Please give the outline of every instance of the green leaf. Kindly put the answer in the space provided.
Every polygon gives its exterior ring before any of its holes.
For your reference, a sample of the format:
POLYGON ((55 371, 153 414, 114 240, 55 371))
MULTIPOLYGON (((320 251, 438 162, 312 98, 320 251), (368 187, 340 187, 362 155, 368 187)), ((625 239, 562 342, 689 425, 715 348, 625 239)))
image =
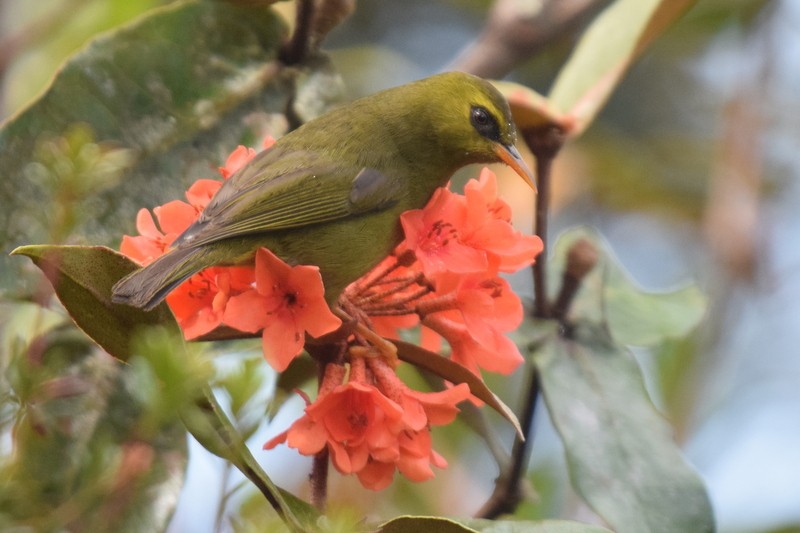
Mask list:
POLYGON ((578 522, 561 520, 527 521, 501 521, 476 519, 464 522, 482 533, 612 533, 607 528, 578 522))
POLYGON ((661 34, 697 0, 617 0, 599 15, 585 32, 565 66, 561 70, 548 96, 551 104, 563 113, 570 115, 575 124, 569 135, 577 136, 587 128, 633 62, 655 38, 661 34))
POLYGON ((472 394, 497 411, 500 415, 511 423, 520 438, 524 438, 518 419, 511 409, 502 402, 486 385, 481 378, 477 376, 461 365, 442 356, 411 343, 395 339, 387 339, 397 346, 400 359, 420 368, 427 370, 444 379, 453 383, 466 383, 469 387, 472 394))
POLYGON ((434 533, 478 533, 478 530, 466 526, 452 519, 437 517, 429 517, 401 516, 393 519, 381 525, 378 531, 381 533, 415 533, 419 532, 434 533))
POLYGON ((639 533, 645 531, 659 533, 710 532, 714 530, 713 515, 707 493, 699 476, 686 462, 671 435, 671 429, 649 400, 639 368, 628 352, 616 346, 600 327, 577 325, 569 338, 555 336, 533 356, 541 374, 542 390, 551 418, 564 443, 573 487, 618 533, 639 533))
POLYGON ((469 519, 465 520, 436 517, 408 516, 403 516, 391 520, 383 524, 378 531, 382 533, 415 533, 419 532, 434 533, 462 533, 466 532, 481 533, 611 533, 607 528, 575 522, 558 520, 548 520, 539 522, 469 519))
POLYGON ((68 321, 65 315, 30 302, 0 302, 0 353, 7 354, 14 354, 16 346, 29 346, 35 338, 45 334, 52 329, 68 321))
MULTIPOLYGON (((94 243, 114 245, 123 233, 132 231, 137 210, 181 197, 187 185, 196 178, 216 176, 215 170, 237 144, 259 145, 264 134, 281 135, 292 125, 286 114, 294 100, 296 81, 309 78, 308 72, 330 72, 329 66, 323 59, 310 66, 284 69, 276 57, 287 32, 284 23, 265 2, 232 2, 187 0, 156 9, 131 24, 97 38, 63 65, 47 90, 33 104, 0 127, 0 205, 0 247, 6 250, 28 242, 49 242, 86 236, 94 243), (112 145, 126 154, 125 174, 115 177, 116 185, 77 195, 62 181, 27 179, 43 162, 35 160, 38 146, 61 138, 78 123, 85 123, 99 144, 112 145), (79 219, 68 236, 60 236, 59 209, 72 209, 79 219)), ((22 271, 3 254, 0 258, 0 288, 19 287, 22 271)), ((328 78, 325 82, 332 92, 334 84, 328 78)))
POLYGON ((568 252, 571 246, 580 239, 587 239, 601 252, 596 266, 582 281, 580 290, 571 307, 570 318, 607 325, 614 340, 621 344, 653 346, 670 339, 683 337, 698 325, 704 316, 707 308, 707 299, 694 284, 667 292, 648 292, 639 287, 622 268, 605 242, 594 232, 586 228, 575 228, 560 236, 555 246, 552 272, 563 272, 568 252))
POLYGON ((115 282, 139 267, 126 257, 108 248, 99 247, 31 245, 15 249, 11 255, 24 255, 32 259, 52 284, 58 297, 75 322, 86 334, 111 355, 122 361, 127 361, 132 354, 130 342, 135 332, 142 327, 156 325, 173 326, 176 332, 178 327, 167 306, 163 303, 151 311, 143 311, 137 308, 113 303, 111 299, 111 289, 115 282))

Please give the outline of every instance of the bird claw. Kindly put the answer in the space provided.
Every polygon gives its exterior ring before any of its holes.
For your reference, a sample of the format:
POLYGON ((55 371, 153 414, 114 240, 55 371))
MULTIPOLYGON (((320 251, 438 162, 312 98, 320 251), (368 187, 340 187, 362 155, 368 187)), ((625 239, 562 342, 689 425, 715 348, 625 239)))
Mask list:
POLYGON ((354 329, 354 333, 359 336, 368 343, 368 346, 351 346, 349 349, 350 354, 357 357, 382 357, 388 364, 394 368, 399 364, 396 345, 376 333, 356 317, 352 317, 339 307, 334 311, 345 323, 351 323, 355 322, 354 329))
POLYGON ((398 365, 399 361, 396 345, 382 337, 361 323, 356 324, 356 332, 372 345, 366 350, 372 353, 372 356, 380 356, 389 364, 394 368, 398 365))

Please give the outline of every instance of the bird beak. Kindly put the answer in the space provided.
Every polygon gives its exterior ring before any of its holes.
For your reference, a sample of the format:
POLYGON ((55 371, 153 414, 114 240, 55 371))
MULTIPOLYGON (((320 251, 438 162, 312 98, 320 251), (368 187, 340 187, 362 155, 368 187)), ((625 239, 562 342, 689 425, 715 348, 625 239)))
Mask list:
POLYGON ((535 191, 537 190, 533 175, 514 145, 505 145, 495 142, 494 149, 495 154, 506 164, 510 167, 535 191))

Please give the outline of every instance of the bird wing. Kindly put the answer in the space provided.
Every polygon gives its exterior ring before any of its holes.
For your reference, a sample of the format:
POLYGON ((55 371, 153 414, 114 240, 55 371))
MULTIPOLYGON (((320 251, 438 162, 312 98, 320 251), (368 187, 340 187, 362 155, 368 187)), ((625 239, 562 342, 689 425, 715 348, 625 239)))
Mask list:
POLYGON ((299 150, 285 150, 277 146, 261 154, 229 179, 217 193, 195 223, 181 235, 174 245, 186 244, 196 246, 234 237, 302 227, 386 209, 396 204, 404 192, 400 182, 373 168, 349 165, 325 155, 299 150))

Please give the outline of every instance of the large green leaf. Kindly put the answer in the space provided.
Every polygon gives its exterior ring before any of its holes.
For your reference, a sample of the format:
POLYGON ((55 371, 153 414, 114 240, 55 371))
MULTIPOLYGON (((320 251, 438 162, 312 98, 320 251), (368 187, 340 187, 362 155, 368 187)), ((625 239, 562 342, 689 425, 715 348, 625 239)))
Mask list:
POLYGON ((672 438, 670 427, 650 402, 638 367, 631 354, 615 345, 602 328, 582 324, 572 329, 570 337, 555 335, 535 353, 535 361, 541 373, 542 391, 553 422, 564 442, 572 483, 585 500, 619 533, 661 533, 710 532, 714 530, 713 514, 702 480, 686 462, 672 438))
MULTIPOLYGON (((137 210, 181 197, 188 183, 199 177, 212 177, 229 152, 239 143, 258 145, 264 133, 283 134, 289 126, 286 113, 307 72, 328 72, 324 61, 313 67, 285 69, 276 59, 280 44, 285 40, 286 30, 280 18, 264 3, 188 0, 157 9, 130 25, 97 38, 64 65, 46 91, 33 104, 0 127, 0 229, 0 246, 4 251, 28 242, 51 242, 56 238, 112 245, 126 232, 131 233, 137 210), (110 143, 126 152, 126 172, 107 187, 96 187, 78 194, 59 178, 63 168, 55 169, 53 180, 28 179, 47 163, 39 160, 42 144, 66 136, 76 123, 86 124, 97 143, 110 143), (64 237, 57 209, 71 209, 78 213, 77 222, 64 237)), ((0 255, 0 289, 19 287, 21 271, 4 254, 0 255)), ((325 102, 326 90, 336 91, 312 74, 314 87, 323 86, 321 97, 310 99, 325 102)), ((88 175, 73 181, 92 180, 88 175)), ((304 114, 291 109, 290 116, 304 114)))
POLYGON ((550 104, 574 120, 570 134, 576 136, 586 129, 599 111, 633 62, 655 38, 662 33, 697 0, 617 0, 598 16, 584 34, 567 63, 560 72, 548 96, 550 104))
POLYGON ((163 303, 150 312, 111 302, 111 289, 116 281, 138 268, 136 264, 121 254, 104 247, 30 245, 15 249, 11 255, 24 255, 30 257, 49 279, 62 303, 78 326, 101 347, 118 359, 125 361, 131 356, 131 341, 137 331, 145 326, 170 325, 177 331, 177 326, 167 306, 163 303))
POLYGON ((570 316, 598 324, 605 324, 617 343, 634 345, 656 345, 667 339, 683 337, 696 327, 705 314, 708 300, 694 284, 688 284, 672 291, 654 292, 645 291, 633 281, 617 261, 605 242, 594 232, 586 228, 575 228, 560 236, 555 246, 552 269, 555 273, 563 271, 569 249, 580 239, 587 239, 601 252, 596 266, 582 281, 580 291, 572 304, 570 316))

